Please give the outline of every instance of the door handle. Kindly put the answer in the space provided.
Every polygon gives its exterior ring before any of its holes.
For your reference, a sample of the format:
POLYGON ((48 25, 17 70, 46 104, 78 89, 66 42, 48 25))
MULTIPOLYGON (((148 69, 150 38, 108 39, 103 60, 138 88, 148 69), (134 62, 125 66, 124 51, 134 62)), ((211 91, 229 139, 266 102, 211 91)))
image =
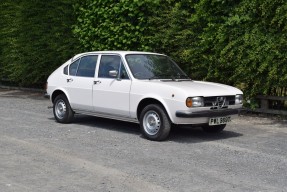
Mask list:
POLYGON ((100 80, 96 80, 95 82, 94 80, 94 84, 100 84, 102 82, 100 80))
POLYGON ((66 80, 68 81, 66 82, 72 82, 74 80, 71 78, 66 80))

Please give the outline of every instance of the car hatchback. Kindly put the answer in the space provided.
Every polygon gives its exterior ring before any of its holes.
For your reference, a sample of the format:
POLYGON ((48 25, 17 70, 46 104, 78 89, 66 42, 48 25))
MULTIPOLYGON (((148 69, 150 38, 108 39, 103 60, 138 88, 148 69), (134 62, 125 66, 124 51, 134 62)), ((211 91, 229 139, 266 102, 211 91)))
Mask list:
POLYGON ((167 56, 162 54, 145 52, 123 51, 104 51, 102 52, 89 52, 79 54, 70 59, 62 65, 50 75, 47 81, 47 92, 53 104, 53 112, 56 120, 61 123, 70 123, 76 113, 139 123, 142 132, 145 137, 151 140, 163 140, 168 137, 172 124, 181 124, 198 125, 202 127, 204 131, 211 132, 219 132, 223 130, 228 122, 237 116, 242 106, 243 94, 239 89, 226 85, 216 83, 196 81, 189 78, 178 66, 174 61, 167 56))

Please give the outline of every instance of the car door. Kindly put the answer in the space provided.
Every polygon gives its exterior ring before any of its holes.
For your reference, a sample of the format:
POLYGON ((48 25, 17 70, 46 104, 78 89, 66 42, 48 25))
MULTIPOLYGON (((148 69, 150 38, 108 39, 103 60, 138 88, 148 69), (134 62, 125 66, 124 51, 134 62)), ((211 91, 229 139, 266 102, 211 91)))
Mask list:
POLYGON ((131 81, 128 75, 125 67, 122 61, 121 56, 117 55, 102 55, 99 65, 97 78, 95 81, 93 88, 93 103, 95 112, 104 114, 109 115, 125 117, 130 117, 129 108, 130 103, 129 102, 129 96, 131 85, 131 81))
POLYGON ((98 55, 88 55, 82 57, 70 64, 69 69, 69 78, 67 78, 67 88, 66 88, 68 93, 69 99, 71 105, 74 110, 81 110, 93 112, 93 100, 92 96, 93 92, 92 92, 94 80, 96 64, 98 59, 98 55))

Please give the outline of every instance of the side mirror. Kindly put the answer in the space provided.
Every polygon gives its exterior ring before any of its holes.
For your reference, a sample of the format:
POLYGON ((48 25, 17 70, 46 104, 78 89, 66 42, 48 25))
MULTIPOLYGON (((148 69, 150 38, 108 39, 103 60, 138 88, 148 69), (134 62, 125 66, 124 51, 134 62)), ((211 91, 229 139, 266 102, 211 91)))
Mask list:
POLYGON ((109 71, 109 76, 113 77, 117 77, 118 73, 118 71, 116 70, 113 70, 109 71))

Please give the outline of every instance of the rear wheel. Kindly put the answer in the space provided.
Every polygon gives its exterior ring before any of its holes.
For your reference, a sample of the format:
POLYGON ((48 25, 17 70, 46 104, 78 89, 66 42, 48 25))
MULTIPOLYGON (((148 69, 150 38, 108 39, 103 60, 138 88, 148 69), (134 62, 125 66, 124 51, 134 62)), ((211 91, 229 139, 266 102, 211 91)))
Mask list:
POLYGON ((53 105, 53 110, 54 116, 57 121, 57 122, 62 123, 70 123, 72 120, 74 116, 74 113, 71 108, 67 98, 64 94, 59 94, 55 99, 53 105))
POLYGON ((148 139, 150 140, 159 141, 165 140, 168 136, 170 132, 171 127, 171 123, 168 116, 165 111, 163 107, 157 104, 150 104, 145 107, 142 111, 140 115, 140 125, 142 134, 148 139))
POLYGON ((226 124, 222 124, 224 125, 216 125, 212 126, 206 125, 201 128, 206 132, 213 133, 217 133, 223 131, 223 130, 226 126, 226 124))

